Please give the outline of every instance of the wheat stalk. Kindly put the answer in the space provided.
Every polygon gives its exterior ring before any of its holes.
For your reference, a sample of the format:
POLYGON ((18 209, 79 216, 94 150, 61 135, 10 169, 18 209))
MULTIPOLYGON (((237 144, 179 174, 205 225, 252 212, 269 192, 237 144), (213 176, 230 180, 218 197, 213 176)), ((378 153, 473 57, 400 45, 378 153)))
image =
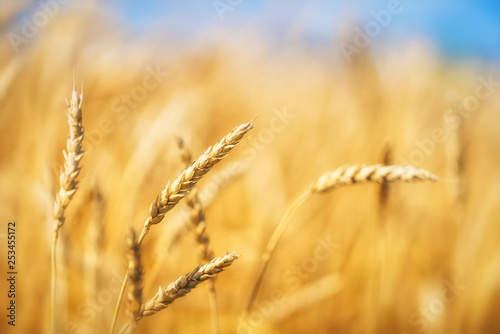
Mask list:
MULTIPOLYGON (((387 206, 389 195, 389 182, 382 182, 380 186, 379 193, 379 222, 381 226, 385 217, 385 214, 387 210, 387 206)), ((384 144, 382 152, 382 163, 387 166, 391 165, 392 161, 393 149, 391 143, 387 140, 384 144)))
POLYGON ((83 156, 82 145, 84 134, 84 129, 82 123, 82 94, 78 94, 74 86, 70 102, 66 101, 68 109, 66 113, 68 118, 69 128, 69 133, 65 151, 63 151, 64 159, 64 166, 61 170, 60 179, 60 189, 56 196, 54 208, 53 240, 51 254, 51 303, 50 307, 51 319, 51 331, 53 334, 56 330, 55 319, 56 285, 57 279, 56 254, 57 242, 60 228, 62 227, 65 221, 65 211, 71 200, 78 188, 78 178, 80 171, 80 162, 83 156))
MULTIPOLYGON (((90 216, 88 222, 84 245, 85 249, 83 257, 85 262, 84 271, 84 288, 86 295, 93 300, 97 297, 98 293, 101 289, 104 281, 102 277, 102 271, 104 247, 105 234, 104 219, 106 212, 106 205, 103 192, 94 179, 94 184, 91 188, 90 192, 88 196, 90 216)), ((97 331, 97 324, 101 319, 96 314, 96 321, 87 324, 83 332, 93 332, 97 331)), ((101 313, 100 317, 104 317, 101 313)))
MULTIPOLYGON (((458 226, 465 222, 467 189, 465 181, 465 171, 466 153, 464 129, 465 125, 465 120, 458 125, 452 125, 448 122, 445 123, 445 128, 448 135, 448 139, 446 143, 446 174, 449 179, 455 180, 456 181, 450 184, 449 193, 451 202, 454 207, 453 212, 454 219, 458 226)), ((456 108, 460 108, 459 104, 456 108)))
POLYGON ((197 189, 195 189, 192 194, 188 197, 186 201, 187 205, 191 208, 191 214, 190 219, 195 236, 195 240, 198 247, 198 249, 200 260, 205 262, 208 261, 214 257, 214 253, 211 246, 210 242, 210 238, 206 231, 206 225, 205 214, 204 209, 199 199, 197 189))
POLYGON ((134 332, 137 325, 137 318, 141 315, 143 284, 143 270, 141 262, 141 248, 136 239, 136 233, 132 228, 128 239, 129 257, 129 262, 130 264, 128 272, 128 280, 131 287, 128 296, 128 322, 130 331, 134 332))
POLYGON ((387 166, 380 164, 375 165, 345 165, 331 172, 325 173, 321 176, 305 191, 293 202, 274 231, 267 245, 261 260, 261 266, 245 313, 241 320, 245 320, 252 307, 257 295, 269 263, 279 241, 287 227, 291 218, 298 208, 310 198, 314 193, 324 193, 339 187, 353 184, 373 182, 377 183, 388 182, 405 182, 428 181, 436 181, 437 177, 425 170, 416 168, 412 166, 405 166, 393 165, 387 166))
MULTIPOLYGON (((384 314, 380 314, 370 311, 385 303, 386 290, 388 235, 387 215, 391 183, 384 181, 380 184, 378 195, 379 200, 378 211, 378 225, 369 227, 374 230, 374 236, 371 241, 373 249, 372 256, 372 260, 370 263, 370 275, 371 279, 368 283, 374 285, 370 289, 373 293, 366 296, 372 300, 365 305, 370 309, 367 314, 367 324, 368 332, 379 332, 386 320, 384 314)), ((383 165, 392 165, 393 148, 390 140, 385 140, 382 150, 381 159, 383 165)))
MULTIPOLYGON (((171 183, 169 182, 160 195, 151 203, 149 211, 149 217, 147 218, 138 240, 140 246, 153 225, 160 223, 163 219, 165 214, 176 206, 193 188, 198 181, 213 167, 221 160, 227 156, 230 151, 234 148, 253 127, 253 120, 249 122, 236 127, 232 131, 216 144, 210 147, 171 183)), ((121 302, 127 282, 127 275, 125 275, 118 298, 111 324, 110 333, 113 333, 121 302)))

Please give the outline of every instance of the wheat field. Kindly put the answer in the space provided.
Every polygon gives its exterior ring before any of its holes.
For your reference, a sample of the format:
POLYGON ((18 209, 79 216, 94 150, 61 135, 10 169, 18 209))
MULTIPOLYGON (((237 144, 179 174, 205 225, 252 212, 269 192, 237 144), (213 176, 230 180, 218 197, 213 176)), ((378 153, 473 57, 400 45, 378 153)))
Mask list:
MULTIPOLYGON (((492 65, 474 62, 446 62, 426 43, 410 42, 379 57, 368 48, 347 62, 339 58, 337 42, 322 48, 302 43, 295 29, 277 43, 260 30, 246 27, 224 37, 208 30, 188 43, 160 34, 133 35, 109 12, 93 2, 85 6, 65 6, 30 38, 14 47, 8 38, 0 39, 0 162, 1 282, 1 333, 109 333, 121 287, 126 285, 114 332, 167 333, 500 333, 500 278, 500 71, 492 65), (8 325, 7 223, 16 221, 16 326, 8 325), (51 263, 55 219, 58 230, 55 281, 51 263), (82 118, 68 122, 68 107, 78 108, 80 100, 82 118)), ((2 6, 1 32, 7 36, 28 0, 2 6)))

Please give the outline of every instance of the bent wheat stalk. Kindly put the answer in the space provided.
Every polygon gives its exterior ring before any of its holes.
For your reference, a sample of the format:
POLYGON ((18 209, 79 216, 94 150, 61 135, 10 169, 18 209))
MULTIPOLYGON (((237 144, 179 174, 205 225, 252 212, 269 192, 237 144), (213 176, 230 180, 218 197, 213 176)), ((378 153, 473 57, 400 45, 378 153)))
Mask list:
POLYGON ((380 164, 375 165, 345 165, 331 172, 327 172, 321 176, 304 192, 293 202, 274 231, 268 243, 262 256, 260 269, 245 313, 242 318, 244 320, 251 310, 256 298, 269 263, 278 243, 287 227, 293 215, 301 205, 307 201, 314 193, 324 193, 341 186, 370 182, 381 183, 427 181, 437 181, 437 177, 425 170, 416 168, 412 166, 407 166, 391 165, 387 166, 380 164))
MULTIPOLYGON (((160 286, 157 294, 149 301, 142 305, 141 312, 136 320, 138 321, 146 316, 151 316, 166 308, 177 299, 186 295, 199 284, 209 279, 213 279, 214 278, 227 267, 231 265, 239 256, 236 252, 233 251, 217 258, 200 267, 195 268, 192 272, 180 277, 165 289, 160 286)), ((126 325, 121 332, 126 332, 128 325, 126 325)))
MULTIPOLYGON (((207 149, 203 155, 196 160, 171 183, 169 182, 160 195, 152 202, 149 212, 149 216, 146 220, 142 231, 138 240, 140 246, 152 226, 161 222, 167 212, 174 208, 193 188, 198 181, 233 149, 253 127, 253 120, 249 122, 236 127, 227 135, 215 145, 207 149)), ((121 302, 127 282, 127 275, 125 275, 118 298, 113 317, 110 332, 113 333, 121 302)))
POLYGON ((80 162, 83 156, 82 145, 84 134, 84 129, 82 123, 82 95, 77 93, 74 86, 70 102, 66 101, 68 109, 66 113, 68 117, 69 131, 66 148, 63 152, 65 163, 60 175, 60 189, 56 196, 54 208, 53 240, 51 254, 51 296, 50 300, 51 328, 52 333, 56 332, 55 317, 56 287, 57 275, 56 258, 57 252, 56 252, 59 230, 63 225, 65 221, 65 211, 71 200, 78 188, 78 178, 80 171, 80 162))

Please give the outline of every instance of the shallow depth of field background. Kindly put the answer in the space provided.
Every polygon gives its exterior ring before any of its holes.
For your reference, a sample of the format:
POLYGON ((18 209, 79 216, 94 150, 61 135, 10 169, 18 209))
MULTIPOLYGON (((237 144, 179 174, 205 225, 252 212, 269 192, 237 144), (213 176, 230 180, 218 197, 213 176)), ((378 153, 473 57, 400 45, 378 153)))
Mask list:
MULTIPOLYGON (((257 333, 499 333, 500 298, 500 85, 497 8, 442 3, 434 6, 402 1, 403 11, 348 60, 341 52, 341 43, 353 44, 358 30, 374 19, 370 11, 387 9, 388 3, 373 1, 351 6, 321 2, 240 2, 219 16, 211 0, 189 5, 146 3, 59 2, 48 19, 14 48, 8 33, 23 36, 23 25, 41 13, 43 0, 37 3, 26 1, 5 1, 0 4, 0 159, 1 276, 6 270, 6 233, 8 219, 18 221, 18 268, 17 327, 6 326, 7 285, 0 275, 0 333, 42 333, 48 331, 52 211, 68 129, 64 97, 70 97, 74 73, 78 91, 83 83, 83 121, 86 129, 80 187, 68 209, 66 222, 60 233, 59 254, 58 318, 60 333, 106 333, 127 263, 125 237, 130 224, 139 231, 148 214, 149 204, 183 169, 175 137, 185 138, 196 157, 238 125, 259 116, 249 136, 198 184, 205 200, 208 229, 216 255, 235 250, 243 256, 218 277, 216 284, 222 333, 235 333, 259 268, 260 257, 271 234, 290 203, 322 173, 348 163, 381 163, 385 147, 392 147, 392 163, 415 164, 443 178, 439 183, 393 184, 385 212, 379 205, 380 186, 371 184, 343 188, 315 197, 299 210, 280 243, 266 276, 249 323, 257 333), (458 157, 463 155, 462 170, 457 169, 458 157), (489 79, 493 85, 480 86, 489 79)), ((199 264, 192 234, 186 223, 186 207, 180 204, 152 229, 143 249, 146 299, 199 264)), ((207 290, 203 284, 159 314, 140 320, 139 333, 209 333, 210 315, 207 290)), ((122 308, 119 325, 125 320, 122 308)))

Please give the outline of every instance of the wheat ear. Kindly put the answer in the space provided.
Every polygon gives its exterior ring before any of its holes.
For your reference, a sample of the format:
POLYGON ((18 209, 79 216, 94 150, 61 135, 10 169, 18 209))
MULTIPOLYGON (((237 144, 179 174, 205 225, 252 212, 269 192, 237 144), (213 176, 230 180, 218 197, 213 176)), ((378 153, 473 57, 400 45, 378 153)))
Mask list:
MULTIPOLYGON (((142 305, 141 312, 137 319, 137 321, 146 316, 151 316, 166 308, 177 299, 186 295, 199 284, 209 279, 213 279, 214 278, 227 267, 231 265, 239 256, 236 252, 231 252, 212 260, 203 266, 195 268, 192 272, 180 277, 169 285, 165 290, 160 286, 156 295, 149 301, 142 305)), ((127 331, 128 324, 120 331, 123 332, 127 331)))
MULTIPOLYGON (((207 149, 204 154, 195 161, 171 183, 169 182, 160 195, 154 200, 150 206, 149 214, 138 240, 140 246, 153 225, 160 223, 163 219, 165 214, 173 208, 182 199, 190 192, 198 181, 202 177, 234 148, 253 127, 253 121, 249 122, 236 127, 227 135, 215 145, 207 149)), ((127 275, 125 275, 118 298, 111 324, 110 333, 113 333, 121 302, 127 282, 127 275)))
MULTIPOLYGON (((214 258, 214 253, 211 246, 209 237, 206 231, 206 226, 205 211, 198 195, 198 189, 196 186, 191 193, 187 196, 186 201, 187 204, 191 210, 190 220, 199 253, 200 262, 203 263, 210 261, 210 259, 214 258)), ((208 282, 209 296, 209 302, 211 311, 212 333, 215 334, 219 334, 218 310, 217 303, 217 299, 215 287, 215 280, 211 280, 208 282)), ((177 139, 178 146, 181 152, 181 159, 186 166, 189 166, 192 161, 192 154, 185 142, 180 138, 177 139)))
POLYGON ((140 317, 153 315, 166 308, 177 299, 184 296, 202 282, 208 279, 215 278, 217 274, 223 271, 225 267, 229 266, 240 256, 234 252, 232 252, 215 259, 204 265, 193 270, 192 272, 180 277, 165 289, 160 288, 157 294, 148 302, 143 305, 144 306, 140 317))
POLYGON ((310 198, 314 193, 324 193, 341 186, 363 183, 373 182, 377 183, 390 182, 436 181, 437 177, 425 170, 416 168, 412 166, 404 166, 394 165, 386 166, 378 164, 376 165, 345 165, 331 172, 327 172, 321 176, 304 192, 293 202, 274 231, 267 245, 261 260, 261 266, 247 307, 246 312, 242 318, 244 320, 250 311, 256 298, 269 262, 276 248, 278 242, 286 229, 291 218, 298 208, 310 198))
POLYGON ((340 186, 350 185, 358 183, 366 183, 370 182, 379 183, 407 182, 426 181, 438 181, 437 177, 426 170, 417 168, 412 166, 407 166, 391 165, 387 166, 380 164, 375 165, 345 165, 333 171, 323 174, 311 187, 312 192, 326 192, 331 190, 340 186))
POLYGON ((206 150, 204 154, 195 161, 171 183, 169 182, 160 195, 151 203, 150 210, 150 215, 144 224, 143 230, 139 238, 139 243, 141 243, 153 225, 160 223, 163 219, 166 212, 170 211, 186 194, 190 192, 198 181, 202 177, 216 164, 221 160, 241 141, 245 134, 253 128, 252 121, 241 125, 235 128, 219 142, 206 150))
POLYGON ((70 102, 66 101, 68 109, 66 113, 68 118, 69 128, 69 133, 66 146, 66 150, 63 151, 64 159, 64 166, 61 170, 60 179, 60 189, 56 196, 54 208, 53 238, 51 254, 51 301, 50 305, 51 323, 51 331, 53 334, 56 330, 55 319, 56 287, 57 275, 56 258, 57 252, 56 252, 59 230, 63 225, 65 221, 65 211, 71 200, 78 188, 78 178, 80 171, 80 162, 83 156, 82 145, 84 134, 84 129, 82 123, 82 95, 77 93, 76 89, 73 87, 72 95, 70 102))

